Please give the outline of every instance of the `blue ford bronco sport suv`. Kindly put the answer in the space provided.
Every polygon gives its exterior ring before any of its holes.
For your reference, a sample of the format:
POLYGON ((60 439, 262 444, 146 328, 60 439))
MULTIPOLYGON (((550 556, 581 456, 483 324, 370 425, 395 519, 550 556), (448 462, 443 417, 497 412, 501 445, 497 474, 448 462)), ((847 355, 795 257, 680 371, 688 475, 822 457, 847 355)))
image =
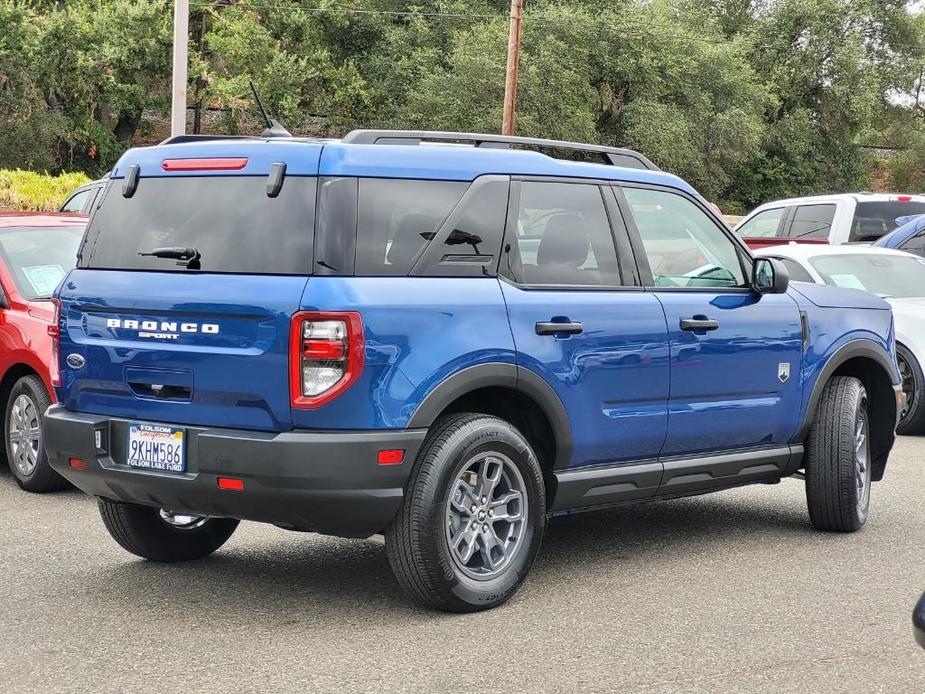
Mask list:
POLYGON ((401 585, 418 600, 443 610, 472 611, 499 605, 514 593, 536 558, 548 516, 639 500, 685 496, 805 474, 810 519, 822 531, 856 531, 868 517, 870 485, 883 477, 901 398, 890 309, 880 298, 854 290, 790 283, 776 260, 755 260, 691 186, 631 151, 560 142, 456 133, 358 130, 341 139, 179 137, 155 147, 129 150, 117 164, 84 238, 78 264, 58 290, 59 403, 44 417, 44 442, 53 468, 98 500, 103 522, 116 541, 135 555, 164 563, 202 558, 222 546, 242 519, 352 538, 384 533, 388 558, 401 585), (530 147, 574 158, 561 160, 530 147))

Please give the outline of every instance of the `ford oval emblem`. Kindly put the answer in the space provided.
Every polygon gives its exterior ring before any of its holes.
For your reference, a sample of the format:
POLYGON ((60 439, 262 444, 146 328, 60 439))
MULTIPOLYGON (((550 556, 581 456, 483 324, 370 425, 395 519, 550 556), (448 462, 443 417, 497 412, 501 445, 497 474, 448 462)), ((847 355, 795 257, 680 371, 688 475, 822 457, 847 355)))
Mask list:
POLYGON ((82 368, 85 364, 85 359, 81 355, 74 353, 67 355, 66 360, 67 365, 74 369, 78 369, 82 368))

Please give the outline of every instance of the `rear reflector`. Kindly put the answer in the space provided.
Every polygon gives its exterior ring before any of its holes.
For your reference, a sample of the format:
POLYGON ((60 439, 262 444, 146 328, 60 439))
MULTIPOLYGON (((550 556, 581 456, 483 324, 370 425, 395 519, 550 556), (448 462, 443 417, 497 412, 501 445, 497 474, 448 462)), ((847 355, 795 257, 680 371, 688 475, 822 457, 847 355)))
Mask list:
POLYGON ((73 457, 68 459, 68 466, 75 470, 85 470, 87 467, 87 462, 81 459, 73 457))
POLYGON ((171 172, 182 171, 205 171, 228 170, 241 170, 247 166, 248 158, 190 158, 188 159, 170 159, 162 161, 162 166, 163 170, 171 172))
POLYGON ((236 478, 219 477, 217 481, 219 488, 224 490, 239 491, 243 491, 245 486, 243 480, 236 478))
POLYGON ((392 449, 390 450, 379 450, 378 452, 377 461, 379 465, 397 465, 403 462, 405 452, 404 449, 392 449))

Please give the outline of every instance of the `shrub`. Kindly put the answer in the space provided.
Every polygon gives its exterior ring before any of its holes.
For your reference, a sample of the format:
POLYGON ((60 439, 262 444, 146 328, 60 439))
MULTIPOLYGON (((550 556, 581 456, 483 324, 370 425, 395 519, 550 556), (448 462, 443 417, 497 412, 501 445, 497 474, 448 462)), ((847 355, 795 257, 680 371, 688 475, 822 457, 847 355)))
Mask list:
POLYGON ((0 169, 0 210, 19 210, 56 211, 73 190, 91 180, 84 173, 65 173, 55 176, 28 171, 0 169))

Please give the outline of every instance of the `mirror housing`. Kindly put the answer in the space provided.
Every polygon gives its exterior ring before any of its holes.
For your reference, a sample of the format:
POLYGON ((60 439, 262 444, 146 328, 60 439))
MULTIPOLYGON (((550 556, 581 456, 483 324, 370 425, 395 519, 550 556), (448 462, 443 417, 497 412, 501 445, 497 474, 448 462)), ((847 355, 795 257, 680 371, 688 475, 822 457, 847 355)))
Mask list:
POLYGON ((914 635, 917 642, 922 648, 925 648, 925 594, 923 594, 916 606, 913 613, 913 619, 914 635))
POLYGON ((774 258, 758 257, 754 262, 752 276, 752 288, 760 294, 785 294, 789 286, 789 272, 784 264, 774 258))

